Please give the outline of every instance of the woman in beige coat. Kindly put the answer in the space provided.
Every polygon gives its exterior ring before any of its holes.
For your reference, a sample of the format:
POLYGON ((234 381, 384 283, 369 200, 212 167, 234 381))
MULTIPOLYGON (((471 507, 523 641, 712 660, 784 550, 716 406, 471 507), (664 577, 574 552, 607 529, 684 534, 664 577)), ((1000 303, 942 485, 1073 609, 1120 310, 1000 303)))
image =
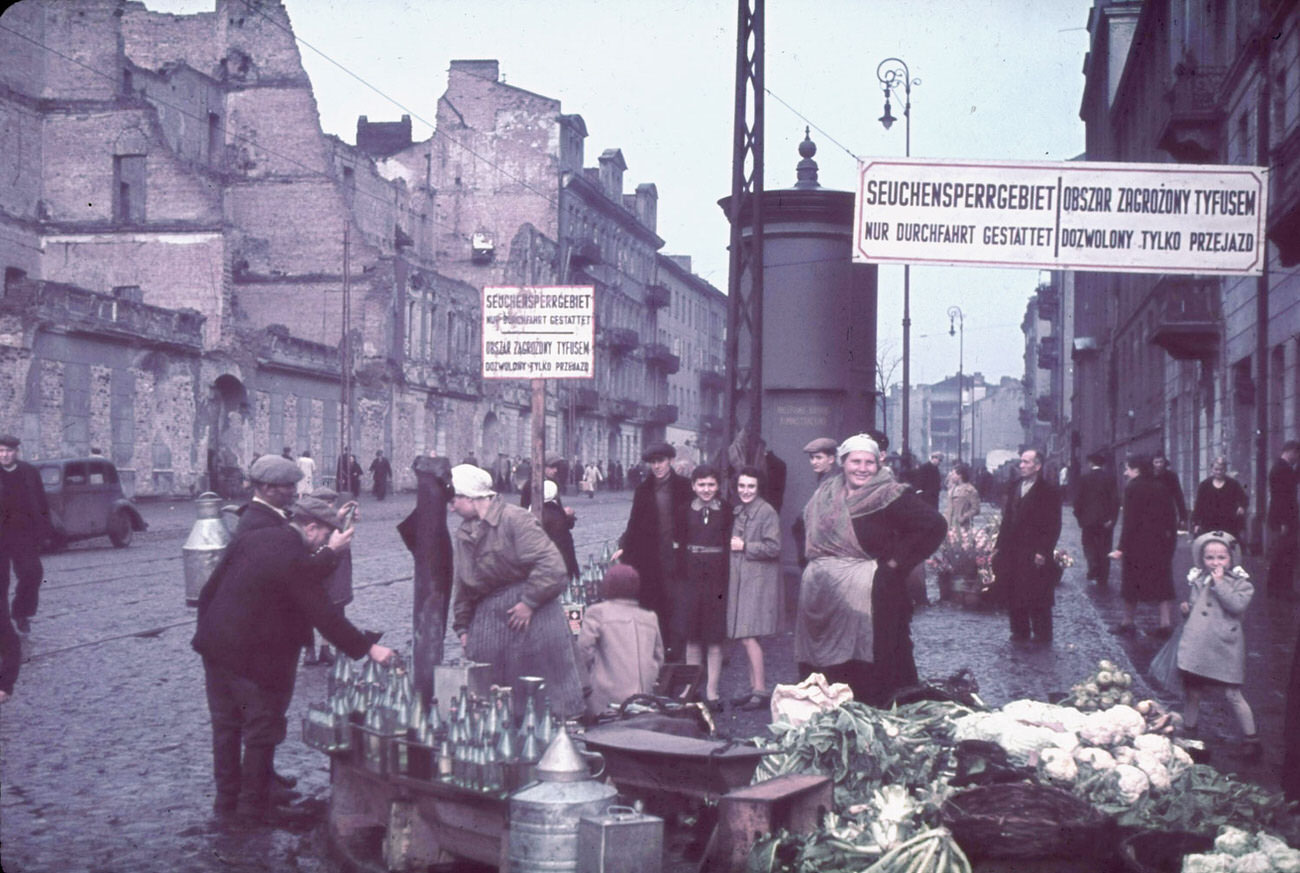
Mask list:
POLYGON ((980 510, 980 495, 970 480, 971 471, 969 465, 960 462, 949 472, 948 491, 949 504, 947 521, 950 530, 968 529, 973 520, 980 510))
POLYGON ((781 550, 779 517, 773 507, 759 496, 759 471, 747 465, 737 475, 736 489, 740 502, 734 513, 727 610, 728 638, 740 640, 748 658, 751 687, 751 693, 730 701, 733 706, 748 710, 757 710, 766 706, 770 697, 765 675, 764 654, 757 638, 777 634, 781 621, 780 554, 781 550))

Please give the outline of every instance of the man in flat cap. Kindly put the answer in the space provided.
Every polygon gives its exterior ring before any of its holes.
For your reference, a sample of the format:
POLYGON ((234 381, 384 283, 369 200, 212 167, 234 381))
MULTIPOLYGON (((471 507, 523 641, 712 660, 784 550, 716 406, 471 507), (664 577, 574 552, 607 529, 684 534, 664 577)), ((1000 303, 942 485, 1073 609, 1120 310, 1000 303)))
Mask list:
POLYGON ((682 642, 672 638, 671 615, 675 593, 673 589, 676 563, 675 543, 683 542, 686 514, 694 495, 689 481, 671 468, 676 449, 664 442, 654 442, 644 448, 642 458, 651 472, 635 489, 627 527, 619 542, 620 547, 612 557, 636 568, 641 578, 640 605, 656 613, 670 653, 675 654, 682 642))
POLYGON ((5 605, 3 618, 7 621, 10 614, 9 599, 10 565, 17 582, 12 603, 12 620, 22 634, 30 631, 30 620, 36 613, 43 568, 39 555, 40 546, 54 534, 45 493, 39 473, 31 464, 18 460, 19 438, 9 434, 0 435, 0 587, 5 605))
POLYGON ((321 582, 352 538, 353 531, 337 529, 338 514, 330 503, 307 496, 295 504, 292 521, 250 530, 234 540, 199 595, 197 629, 191 645, 202 656, 213 735, 213 762, 216 787, 214 811, 249 825, 298 824, 302 819, 272 806, 273 759, 275 748, 286 737, 286 714, 293 694, 299 649, 310 643, 313 626, 342 652, 355 659, 367 655, 379 662, 387 661, 393 651, 377 644, 378 635, 362 633, 331 605, 321 582))
MULTIPOLYGON (((572 507, 564 506, 560 497, 564 489, 560 487, 562 478, 561 472, 565 464, 564 458, 557 454, 552 453, 546 455, 544 459, 544 473, 543 484, 547 481, 555 482, 557 489, 556 501, 560 506, 568 520, 569 527, 572 528, 577 519, 572 507)), ((521 488, 521 496, 520 505, 524 508, 531 508, 532 502, 531 463, 529 467, 530 475, 521 488)))
POLYGON ((250 501, 237 511, 240 518, 234 534, 236 538, 246 533, 262 528, 286 524, 290 517, 289 507, 293 504, 296 494, 296 485, 304 474, 297 464, 280 456, 266 454, 256 459, 250 469, 249 478, 252 483, 254 494, 250 501))
MULTIPOLYGON (((819 437, 808 442, 802 449, 808 456, 810 465, 815 475, 814 491, 835 469, 838 443, 830 437, 819 437)), ((801 512, 792 525, 792 532, 796 548, 798 564, 803 567, 806 563, 805 554, 805 526, 801 512)))

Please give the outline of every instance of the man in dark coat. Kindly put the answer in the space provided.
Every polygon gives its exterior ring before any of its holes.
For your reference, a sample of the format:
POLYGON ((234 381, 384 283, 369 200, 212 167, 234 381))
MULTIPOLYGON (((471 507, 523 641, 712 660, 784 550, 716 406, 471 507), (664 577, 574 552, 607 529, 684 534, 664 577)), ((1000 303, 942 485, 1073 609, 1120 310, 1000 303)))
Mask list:
POLYGON ((347 547, 353 533, 335 528, 336 513, 330 505, 307 496, 298 503, 292 523, 260 528, 235 539, 199 595, 197 629, 191 645, 203 658, 206 690, 213 732, 213 758, 216 795, 213 808, 220 816, 235 813, 248 824, 285 824, 286 818, 273 811, 271 800, 274 749, 286 736, 286 713, 292 697, 299 649, 310 643, 313 626, 350 658, 368 654, 381 663, 393 653, 353 626, 340 612, 331 608, 321 583, 336 553, 347 547), (308 561, 315 554, 324 559, 308 561))
POLYGON ((1155 480, 1168 490, 1177 508, 1178 518, 1177 524, 1179 530, 1186 530, 1188 526, 1188 511, 1183 490, 1177 476, 1169 467, 1168 459, 1163 452, 1157 451, 1152 457, 1152 464, 1155 480))
POLYGON ((1300 442, 1292 440, 1283 444, 1280 457, 1268 474, 1268 503, 1266 520, 1269 530, 1269 566, 1267 582, 1267 596, 1288 601, 1294 597, 1292 586, 1297 562, 1300 557, 1300 542, 1297 538, 1300 531, 1300 502, 1297 497, 1297 487, 1300 482, 1296 467, 1300 457, 1300 442))
POLYGON ((30 632, 30 620, 37 612, 40 586, 43 578, 43 566, 39 556, 40 546, 54 535, 44 488, 39 473, 31 464, 18 460, 19 438, 4 434, 0 439, 0 589, 5 605, 3 618, 7 622, 11 614, 18 631, 25 633, 30 632), (17 582, 10 612, 9 590, 11 566, 17 582))
POLYGON ((391 463, 386 459, 382 451, 377 451, 375 457, 369 467, 373 481, 373 492, 377 500, 383 501, 386 496, 392 475, 391 463))
POLYGON ((293 462, 281 456, 264 455, 255 460, 249 471, 249 476, 253 489, 253 497, 236 511, 240 519, 232 536, 237 537, 255 530, 287 524, 290 518, 289 508, 293 503, 296 496, 296 484, 303 476, 301 469, 293 462))
POLYGON ((1020 480, 1011 484, 1005 505, 993 565, 997 584, 1003 588, 1008 603, 1012 640, 1022 642, 1032 638, 1041 643, 1050 643, 1052 638, 1052 614, 1055 587, 1061 574, 1053 556, 1061 529, 1061 500, 1058 488, 1042 474, 1042 453, 1034 448, 1021 453, 1019 465, 1020 480))
POLYGON ((942 483, 939 466, 943 458, 942 452, 931 452, 928 462, 917 467, 911 472, 909 481, 919 495, 933 508, 938 509, 939 499, 942 483))
POLYGON ((354 500, 359 498, 363 471, 354 454, 350 453, 350 447, 345 447, 343 454, 339 456, 336 468, 336 489, 340 494, 351 493, 354 500))
MULTIPOLYGON (((673 471, 671 463, 677 452, 668 443, 656 442, 646 447, 641 457, 649 465, 651 474, 636 487, 627 527, 620 539, 620 547, 612 557, 636 568, 641 578, 640 605, 657 613, 662 633, 669 635, 674 626, 671 620, 676 584, 673 574, 676 563, 674 543, 683 540, 686 513, 694 495, 689 480, 673 471)), ((666 637, 667 648, 674 653, 681 642, 666 637)))
POLYGON ((1106 456, 1099 452, 1088 456, 1089 469, 1080 477, 1073 510, 1081 529, 1083 551, 1087 564, 1087 578, 1104 587, 1108 585, 1110 566, 1109 554, 1113 544, 1114 527, 1118 517, 1120 505, 1119 493, 1115 477, 1105 466, 1106 456))

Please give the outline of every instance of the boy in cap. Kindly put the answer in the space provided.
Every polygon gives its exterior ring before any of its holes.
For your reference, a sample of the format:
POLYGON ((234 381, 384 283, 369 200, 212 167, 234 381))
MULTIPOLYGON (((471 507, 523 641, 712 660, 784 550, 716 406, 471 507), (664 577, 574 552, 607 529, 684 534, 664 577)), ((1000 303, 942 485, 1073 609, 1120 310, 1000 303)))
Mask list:
POLYGON ((39 473, 31 464, 18 460, 19 438, 10 434, 0 435, 0 589, 4 602, 3 618, 7 622, 10 615, 9 592, 11 564, 17 583, 12 603, 12 618, 19 632, 30 632, 30 620, 37 610, 40 584, 43 578, 43 567, 39 555, 40 546, 54 534, 44 488, 39 473))

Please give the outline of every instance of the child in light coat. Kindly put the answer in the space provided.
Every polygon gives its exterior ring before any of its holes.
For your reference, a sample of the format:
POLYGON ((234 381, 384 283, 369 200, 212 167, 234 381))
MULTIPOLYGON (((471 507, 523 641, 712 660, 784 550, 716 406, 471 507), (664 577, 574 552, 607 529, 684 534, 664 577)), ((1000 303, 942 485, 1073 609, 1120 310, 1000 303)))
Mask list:
POLYGON ((1222 689, 1240 725, 1244 739, 1238 755, 1248 760, 1259 760, 1262 751, 1252 710, 1241 691, 1245 666, 1245 647, 1241 618, 1250 602, 1254 589, 1247 573, 1236 564, 1237 540, 1224 531, 1211 531, 1199 536, 1192 544, 1194 567, 1188 574, 1189 596, 1180 608, 1186 618, 1177 652, 1177 662, 1186 693, 1185 728, 1193 732, 1198 724, 1201 699, 1207 690, 1222 689))
POLYGON ((578 641, 578 659, 587 690, 587 715, 593 717, 635 695, 653 693, 665 656, 664 646, 656 614, 639 606, 640 579, 637 570, 630 565, 616 564, 609 568, 601 584, 602 601, 586 608, 578 641))

